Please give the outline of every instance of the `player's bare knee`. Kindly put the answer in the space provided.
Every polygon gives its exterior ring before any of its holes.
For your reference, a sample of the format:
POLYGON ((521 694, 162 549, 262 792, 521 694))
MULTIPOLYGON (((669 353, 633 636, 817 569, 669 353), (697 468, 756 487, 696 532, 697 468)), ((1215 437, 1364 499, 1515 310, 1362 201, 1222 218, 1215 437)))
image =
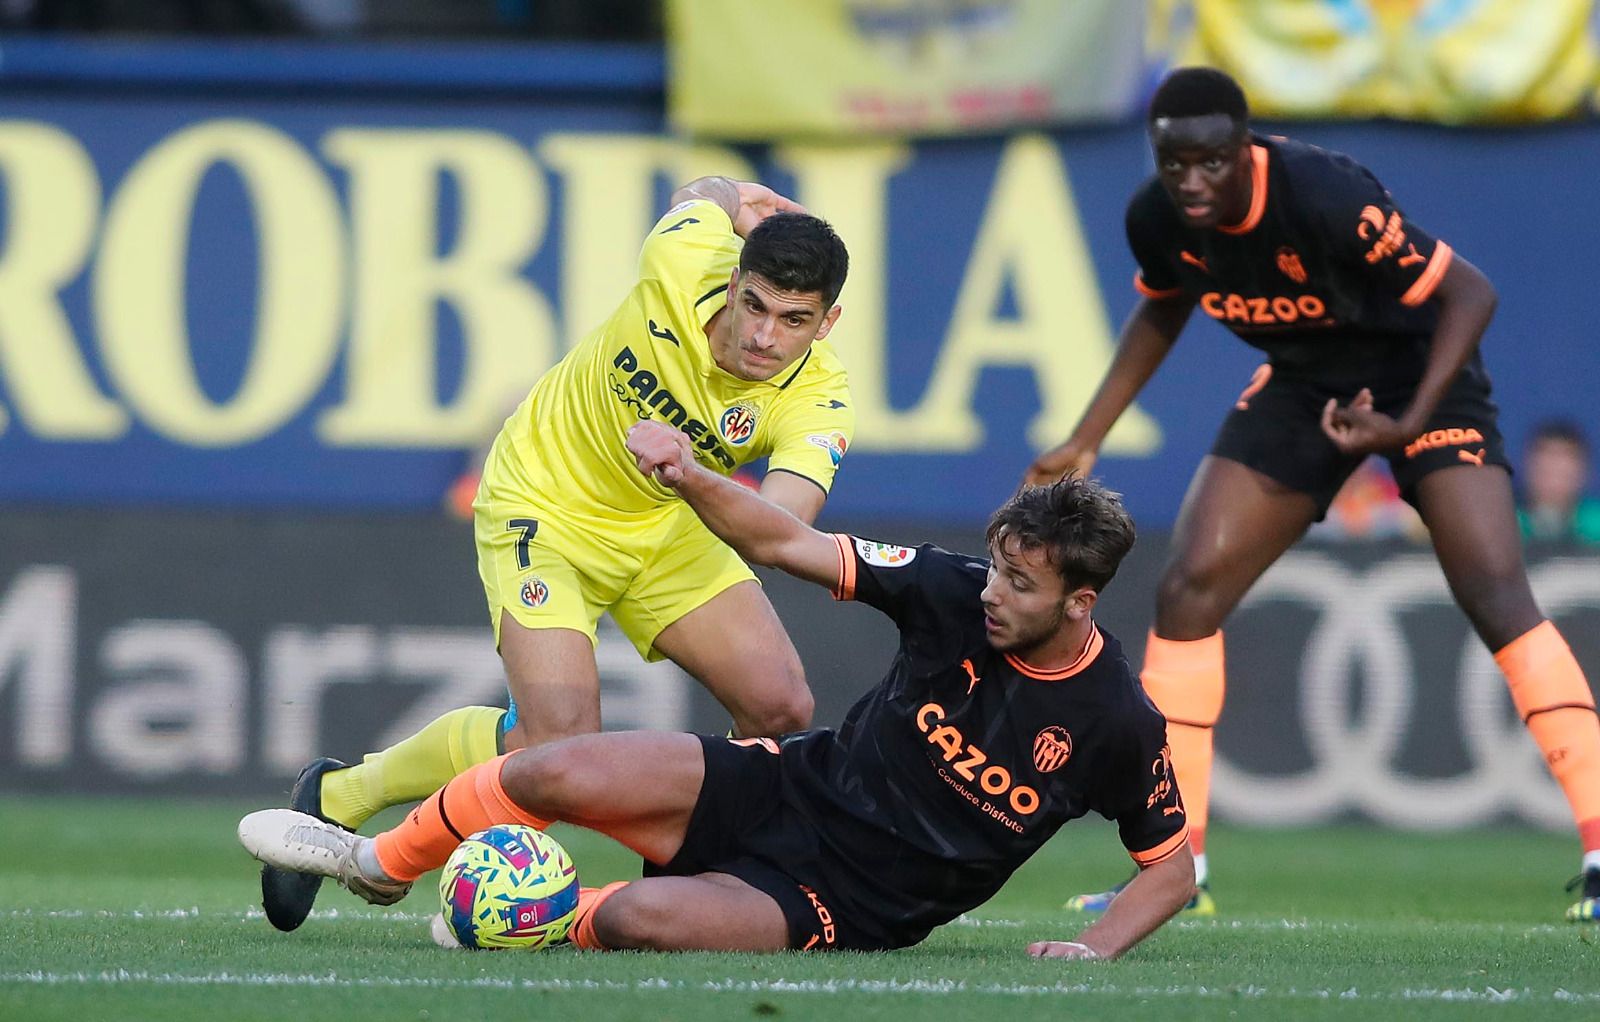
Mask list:
POLYGON ((594 920, 595 934, 602 944, 614 950, 665 950, 669 948, 668 937, 676 923, 681 924, 680 914, 668 900, 657 896, 649 883, 635 882, 623 888, 605 900, 596 910, 594 920))
POLYGON ((777 718, 773 721, 774 729, 769 733, 782 734, 805 729, 811 726, 815 708, 814 697, 801 674, 795 680, 778 709, 777 718))
POLYGON ((574 749, 567 743, 546 744, 521 750, 519 754, 506 760, 502 770, 501 781, 507 792, 522 807, 547 818, 563 819, 567 810, 583 806, 589 801, 588 785, 591 771, 586 764, 581 750, 574 749))
POLYGON ((814 712, 814 697, 801 678, 797 686, 792 686, 779 696, 745 714, 740 724, 740 731, 745 737, 776 736, 810 728, 814 712))
POLYGON ((1158 582, 1157 593, 1158 602, 1171 606, 1178 607, 1204 600, 1218 585, 1222 573, 1219 567, 1208 564, 1203 560, 1195 557, 1186 557, 1177 560, 1167 566, 1158 582))
POLYGON ((1202 639, 1216 631, 1228 609, 1220 592, 1220 571, 1213 571, 1203 564, 1174 563, 1165 571, 1157 587, 1156 614, 1157 632, 1167 639, 1202 639))
POLYGON ((1543 618, 1519 562, 1511 571, 1492 571, 1472 572, 1467 577, 1452 580, 1452 590, 1458 604, 1474 626, 1480 637, 1491 650, 1497 650, 1537 625, 1543 618))

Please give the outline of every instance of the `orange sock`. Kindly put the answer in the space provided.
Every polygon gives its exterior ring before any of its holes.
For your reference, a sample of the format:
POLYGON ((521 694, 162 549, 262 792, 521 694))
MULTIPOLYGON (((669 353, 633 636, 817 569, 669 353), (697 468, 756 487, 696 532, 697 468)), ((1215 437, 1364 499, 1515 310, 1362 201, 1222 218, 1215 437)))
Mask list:
POLYGON ((1167 736, 1172 756, 1172 764, 1186 811, 1190 834, 1190 845, 1195 854, 1204 854, 1213 752, 1213 729, 1223 706, 1225 683, 1223 632, 1198 640, 1182 641, 1160 638, 1153 630, 1149 633, 1141 681, 1148 695, 1168 721, 1167 736))
POLYGON ((375 852, 384 872, 396 880, 413 881, 427 871, 443 865, 457 845, 469 835, 498 823, 520 823, 543 830, 549 822, 531 814, 516 804, 503 787, 500 777, 504 763, 515 751, 468 769, 411 811, 402 823, 376 837, 375 852))
POLYGON ((1547 619, 1493 654, 1507 678, 1514 705, 1543 754, 1551 772, 1561 786, 1570 804, 1585 852, 1600 850, 1600 719, 1596 715, 1594 698, 1581 668, 1554 624, 1547 619))
POLYGON ((581 888, 576 916, 569 932, 569 939, 573 945, 583 950, 612 950, 599 940, 595 932, 594 919, 596 911, 603 902, 627 885, 627 881, 617 881, 600 888, 581 888))

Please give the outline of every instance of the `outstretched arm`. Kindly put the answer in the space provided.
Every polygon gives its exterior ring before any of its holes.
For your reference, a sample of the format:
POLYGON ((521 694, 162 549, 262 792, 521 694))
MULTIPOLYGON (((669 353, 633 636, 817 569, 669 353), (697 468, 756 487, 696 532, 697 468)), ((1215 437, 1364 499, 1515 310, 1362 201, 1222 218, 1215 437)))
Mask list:
POLYGON ((1185 843, 1178 853, 1141 871, 1113 900, 1104 914, 1073 941, 1042 941, 1029 945, 1028 952, 1035 957, 1056 958, 1108 959, 1117 957, 1146 937, 1180 910, 1194 894, 1195 880, 1193 856, 1185 843))
POLYGON ((709 176, 689 182, 674 192, 670 201, 673 206, 686 201, 704 199, 718 204, 729 217, 736 235, 743 238, 762 220, 776 212, 806 212, 805 207, 760 183, 736 181, 725 177, 709 176))
POLYGON ((759 488, 760 495, 766 500, 788 511, 807 524, 813 524, 825 503, 827 494, 816 482, 795 473, 779 469, 768 471, 759 488))
POLYGON ((1102 440, 1166 357, 1192 311, 1195 302, 1185 298, 1159 299, 1143 298, 1121 330, 1117 352, 1112 363, 1090 403, 1070 437, 1061 444, 1040 454, 1026 471, 1024 484, 1043 485, 1055 482, 1071 471, 1085 476, 1093 466, 1102 440))
POLYGON ((677 492, 711 530, 750 563, 771 566, 832 589, 840 583, 839 549, 834 540, 786 510, 745 487, 698 464, 693 457, 691 443, 686 434, 654 419, 636 423, 627 434, 627 447, 635 457, 640 471, 677 492))

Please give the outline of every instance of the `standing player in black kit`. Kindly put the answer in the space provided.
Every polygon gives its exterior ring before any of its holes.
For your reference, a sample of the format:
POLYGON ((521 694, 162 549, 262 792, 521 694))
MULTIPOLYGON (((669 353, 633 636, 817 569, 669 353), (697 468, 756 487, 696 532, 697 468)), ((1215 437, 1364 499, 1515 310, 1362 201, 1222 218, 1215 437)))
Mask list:
POLYGON ((1182 802, 1171 776, 1163 720, 1141 691, 1115 639, 1095 625, 1090 611, 1134 540, 1134 526, 1114 494, 1080 478, 1022 491, 994 514, 988 530, 989 559, 826 534, 696 463, 686 435, 656 420, 633 426, 627 442, 642 471, 676 490, 716 534, 751 562, 771 565, 877 608, 896 622, 902 641, 888 675, 856 704, 839 730, 803 731, 776 741, 648 732, 596 734, 529 748, 474 767, 424 802, 399 826, 370 840, 289 810, 268 810, 243 819, 239 836, 252 853, 281 868, 334 876, 368 900, 393 901, 417 876, 443 863, 462 836, 499 821, 539 826, 558 818, 608 834, 646 858, 645 879, 582 892, 571 938, 579 947, 672 950, 890 949, 918 943, 935 927, 984 902, 1064 823, 1092 811, 1117 821, 1123 844, 1141 869, 1114 907, 1073 939, 1037 941, 1027 949, 1039 957, 1108 958, 1121 954, 1180 909, 1195 889, 1182 802))
MULTIPOLYGON (((1571 804, 1583 848, 1581 899, 1566 912, 1570 921, 1600 919, 1600 727, 1588 682, 1562 637, 1534 602, 1522 562, 1507 461, 1478 345, 1497 303, 1491 284, 1473 265, 1407 219, 1373 174, 1348 157, 1285 139, 1251 136, 1244 94, 1229 76, 1208 68, 1183 68, 1170 73, 1152 98, 1147 121, 1158 172, 1129 203, 1126 224, 1143 298, 1124 327, 1115 360, 1072 436, 1029 466, 1026 481, 1039 483, 1090 470, 1105 434, 1159 366, 1196 306, 1268 356, 1235 404, 1184 498, 1159 592, 1141 680, 1168 720, 1174 767, 1186 797, 1200 888, 1190 910, 1212 913, 1204 849, 1214 725, 1222 708, 1224 685, 1222 623, 1260 575, 1323 515, 1345 479, 1370 452, 1384 454, 1404 495, 1425 521, 1451 591, 1508 679, 1512 699, 1571 804)), ((1101 911, 1117 892, 1073 898, 1069 907, 1101 911)))

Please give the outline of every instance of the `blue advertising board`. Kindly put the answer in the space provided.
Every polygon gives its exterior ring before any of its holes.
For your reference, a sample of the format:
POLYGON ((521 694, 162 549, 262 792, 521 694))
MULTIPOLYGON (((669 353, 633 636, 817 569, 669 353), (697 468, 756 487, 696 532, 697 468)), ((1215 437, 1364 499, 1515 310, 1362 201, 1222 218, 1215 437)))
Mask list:
MULTIPOLYGON (((629 284, 638 245, 673 185, 706 172, 764 179, 834 222, 852 253, 835 343, 850 369, 860 424, 828 513, 975 524, 1015 486, 1034 451, 1065 436, 1110 362, 1117 326, 1136 300, 1121 221, 1126 199, 1151 166, 1138 125, 936 143, 794 144, 738 151, 664 136, 658 98, 576 94, 541 100, 465 92, 383 98, 356 93, 43 90, 11 92, 0 104, 0 503, 36 505, 425 510, 436 506, 530 383, 614 305, 629 284)), ((1540 416, 1564 413, 1598 433, 1587 279, 1600 203, 1588 181, 1600 161, 1600 127, 1584 124, 1512 131, 1318 124, 1292 127, 1295 136, 1356 155, 1384 180, 1410 215, 1488 273, 1502 300, 1484 349, 1513 446, 1540 416)), ((1097 471, 1125 492, 1141 523, 1171 523, 1190 472, 1257 361, 1255 353, 1199 316, 1109 440, 1097 471)))

